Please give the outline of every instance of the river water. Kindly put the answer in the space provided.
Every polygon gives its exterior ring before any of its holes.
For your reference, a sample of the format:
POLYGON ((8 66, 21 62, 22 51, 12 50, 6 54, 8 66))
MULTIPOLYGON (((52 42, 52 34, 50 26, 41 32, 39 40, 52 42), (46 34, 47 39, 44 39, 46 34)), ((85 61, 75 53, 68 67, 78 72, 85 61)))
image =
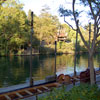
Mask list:
MULTIPOLYGON (((57 75, 58 75, 62 73, 65 74, 70 74, 74 72, 74 55, 68 54, 67 55, 63 54, 64 55, 57 55, 56 58, 52 55, 47 55, 33 56, 32 59, 32 68, 31 73, 32 71, 32 78, 33 76, 35 81, 39 80, 43 80, 48 76, 55 75, 55 70, 57 75), (56 71, 55 69, 56 66, 56 71)), ((0 57, 0 88, 5 87, 21 84, 29 82, 30 72, 30 57, 28 56, 12 56, 10 57, 0 57)), ((80 72, 86 70, 88 66, 88 54, 80 54, 82 55, 77 55, 76 68, 76 72, 80 72)), ((95 54, 94 59, 94 64, 95 68, 99 68, 100 66, 100 54, 95 54)))

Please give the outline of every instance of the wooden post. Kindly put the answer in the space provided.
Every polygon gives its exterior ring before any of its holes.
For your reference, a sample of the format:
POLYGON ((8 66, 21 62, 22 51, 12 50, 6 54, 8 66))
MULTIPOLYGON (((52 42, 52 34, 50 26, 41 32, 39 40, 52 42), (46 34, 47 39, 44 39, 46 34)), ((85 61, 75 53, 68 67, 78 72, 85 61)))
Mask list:
POLYGON ((57 48, 57 41, 55 41, 55 54, 56 56, 57 48))
POLYGON ((33 86, 33 82, 32 73, 32 39, 34 31, 33 30, 33 12, 31 12, 31 29, 30 42, 30 87, 33 86))
POLYGON ((57 46, 57 41, 55 41, 55 80, 56 78, 56 58, 57 46))
MULTIPOLYGON (((77 28, 76 35, 76 41, 75 46, 75 50, 74 63, 74 76, 76 76, 76 62, 77 50, 77 46, 78 34, 78 30, 77 28)), ((77 22, 78 24, 78 21, 77 22)))
MULTIPOLYGON (((90 42, 91 38, 91 23, 89 23, 89 47, 91 48, 90 42)), ((89 57, 90 59, 89 53, 88 56, 88 69, 90 66, 90 62, 89 57)))

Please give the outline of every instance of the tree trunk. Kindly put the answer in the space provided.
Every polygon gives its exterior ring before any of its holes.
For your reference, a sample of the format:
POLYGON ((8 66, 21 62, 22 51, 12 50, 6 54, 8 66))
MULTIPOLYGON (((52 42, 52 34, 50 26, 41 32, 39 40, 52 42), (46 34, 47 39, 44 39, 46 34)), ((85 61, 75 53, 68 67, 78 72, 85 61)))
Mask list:
POLYGON ((76 61, 77 57, 76 59, 77 53, 77 48, 78 36, 78 29, 76 32, 76 41, 75 46, 75 50, 74 63, 74 76, 76 76, 76 61))
POLYGON ((93 56, 94 55, 89 55, 90 57, 89 56, 90 65, 89 63, 90 67, 90 79, 91 85, 95 84, 95 75, 94 71, 95 73, 94 69, 93 56))
MULTIPOLYGON (((91 41, 90 43, 91 39, 91 23, 89 23, 89 46, 91 49, 91 41)), ((88 68, 90 67, 89 63, 90 65, 90 61, 89 56, 91 55, 88 55, 88 68)))

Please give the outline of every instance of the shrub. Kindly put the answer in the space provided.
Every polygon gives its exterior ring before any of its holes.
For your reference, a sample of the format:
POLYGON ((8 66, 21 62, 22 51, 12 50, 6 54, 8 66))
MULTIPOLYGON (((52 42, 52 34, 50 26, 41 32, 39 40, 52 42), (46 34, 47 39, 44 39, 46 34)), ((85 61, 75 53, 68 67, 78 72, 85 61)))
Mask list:
POLYGON ((66 42, 60 41, 58 42, 57 43, 57 52, 60 53, 58 52, 67 53, 73 53, 75 48, 72 42, 68 43, 66 42))
POLYGON ((63 89, 63 87, 60 89, 55 89, 51 92, 45 97, 39 98, 39 100, 100 100, 100 94, 99 96, 100 92, 100 91, 96 85, 92 86, 88 84, 82 84, 78 86, 74 86, 70 91, 66 91, 66 90, 65 86, 63 89))
POLYGON ((74 87, 69 91, 67 95, 68 95, 68 100, 99 100, 100 96, 99 95, 100 91, 96 85, 92 86, 88 84, 81 84, 80 86, 74 87))

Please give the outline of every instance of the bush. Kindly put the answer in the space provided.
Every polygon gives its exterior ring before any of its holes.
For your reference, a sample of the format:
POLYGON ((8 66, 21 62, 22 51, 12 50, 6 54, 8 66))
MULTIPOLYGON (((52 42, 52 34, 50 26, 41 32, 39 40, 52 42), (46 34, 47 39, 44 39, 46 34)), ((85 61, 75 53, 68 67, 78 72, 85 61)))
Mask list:
POLYGON ((66 91, 66 88, 61 87, 63 88, 60 89, 55 89, 51 92, 45 97, 39 98, 39 100, 100 100, 100 94, 99 96, 100 92, 100 91, 96 85, 92 86, 88 84, 82 84, 78 86, 74 86, 70 91, 66 91))
POLYGON ((68 93, 68 100, 100 100, 100 96, 99 95, 100 91, 96 85, 92 86, 87 84, 82 84, 82 85, 75 87, 72 88, 68 93))
POLYGON ((46 46, 44 47, 40 47, 39 50, 40 54, 54 54, 54 47, 50 46, 46 46))
POLYGON ((60 53, 58 52, 67 53, 74 53, 75 48, 73 44, 74 43, 69 42, 71 43, 64 42, 62 41, 58 41, 60 42, 57 42, 57 52, 60 53))

